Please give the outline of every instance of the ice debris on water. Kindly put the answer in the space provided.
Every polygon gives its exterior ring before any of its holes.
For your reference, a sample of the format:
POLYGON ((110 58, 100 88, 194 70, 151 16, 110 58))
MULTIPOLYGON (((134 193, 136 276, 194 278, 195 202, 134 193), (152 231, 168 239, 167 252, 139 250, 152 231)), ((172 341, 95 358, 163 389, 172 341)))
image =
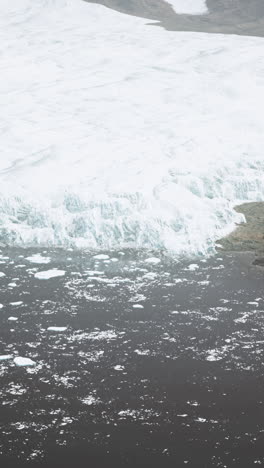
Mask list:
POLYGON ((11 316, 7 319, 10 321, 17 321, 18 319, 18 317, 15 317, 11 316))
POLYGON ((38 264, 46 264, 50 263, 51 259, 49 257, 45 257, 40 254, 34 254, 34 255, 27 257, 26 260, 27 260, 31 263, 38 264))
POLYGON ((5 277, 6 276, 4 272, 0 272, 0 278, 3 277, 5 277))
POLYGON ((18 366, 32 366, 36 365, 36 362, 35 362, 29 358, 21 357, 17 357, 14 359, 14 363, 18 366))
POLYGON ((61 327, 51 326, 46 330, 50 331, 59 332, 63 332, 67 330, 67 327, 61 327))
POLYGON ((159 258, 155 257, 149 257, 151 258, 147 258, 145 261, 145 263, 156 265, 154 264, 158 264, 162 261, 159 258))
POLYGON ((13 358, 13 356, 11 355, 0 355, 0 361, 9 360, 13 358))
POLYGON ((197 264, 190 264, 188 268, 190 271, 194 271, 198 269, 199 267, 199 265, 197 264))
POLYGON ((133 307, 135 309, 144 309, 144 306, 140 304, 134 304, 133 307))
POLYGON ((99 255, 95 255, 93 258, 97 260, 108 260, 110 258, 109 255, 103 254, 97 254, 99 255))
POLYGON ((60 270, 55 269, 51 270, 48 270, 35 273, 34 277, 40 280, 47 280, 52 278, 64 276, 66 272, 64 270, 60 270))

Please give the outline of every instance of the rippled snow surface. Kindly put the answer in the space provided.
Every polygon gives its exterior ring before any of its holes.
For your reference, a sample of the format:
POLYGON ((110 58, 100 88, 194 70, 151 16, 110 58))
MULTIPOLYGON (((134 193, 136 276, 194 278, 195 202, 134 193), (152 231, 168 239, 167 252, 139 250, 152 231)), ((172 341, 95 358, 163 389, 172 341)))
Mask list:
POLYGON ((147 25, 145 20, 120 14, 98 5, 72 0, 2 0, 0 7, 0 59, 1 73, 0 96, 1 113, 0 118, 0 241, 9 244, 32 244, 97 248, 121 246, 165 248, 178 253, 205 253, 213 249, 215 239, 230 231, 241 217, 233 211, 234 204, 242 200, 264 200, 263 168, 264 164, 264 139, 261 97, 264 91, 263 40, 259 38, 169 32, 147 25))

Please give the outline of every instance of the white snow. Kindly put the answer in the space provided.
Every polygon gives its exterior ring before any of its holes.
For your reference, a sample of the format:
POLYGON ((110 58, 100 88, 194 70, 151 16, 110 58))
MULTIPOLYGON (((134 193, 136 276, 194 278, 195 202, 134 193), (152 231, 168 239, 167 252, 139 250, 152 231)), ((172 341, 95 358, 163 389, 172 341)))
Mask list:
POLYGON ((51 326, 47 328, 48 331, 61 332, 63 332, 67 330, 67 327, 59 327, 51 326))
POLYGON ((35 278, 42 280, 47 280, 52 278, 64 276, 66 271, 54 269, 52 270, 48 270, 35 273, 35 278))
POLYGON ((199 15, 207 13, 208 11, 206 3, 206 0, 166 0, 173 8, 177 14, 182 14, 199 15))
POLYGON ((33 366, 37 364, 32 360, 29 358, 21 357, 18 357, 14 358, 14 363, 18 366, 33 366))
MULTIPOLYGON (((0 127, 1 154, 0 167, 0 205, 1 229, 5 231, 7 243, 63 246, 89 248, 127 247, 167 248, 177 253, 200 254, 211 251, 216 239, 228 233, 242 217, 233 210, 234 204, 247 200, 264 200, 263 170, 264 166, 264 139, 261 97, 264 93, 264 55, 263 38, 166 31, 146 24, 148 20, 118 13, 103 6, 78 0, 0 0, 1 104, 0 127)), ((170 2, 178 12, 188 9, 199 13, 204 2, 170 2)))
POLYGON ((27 257, 26 260, 27 260, 31 263, 38 264, 46 264, 50 263, 51 259, 49 257, 45 257, 40 254, 34 254, 34 255, 27 257))

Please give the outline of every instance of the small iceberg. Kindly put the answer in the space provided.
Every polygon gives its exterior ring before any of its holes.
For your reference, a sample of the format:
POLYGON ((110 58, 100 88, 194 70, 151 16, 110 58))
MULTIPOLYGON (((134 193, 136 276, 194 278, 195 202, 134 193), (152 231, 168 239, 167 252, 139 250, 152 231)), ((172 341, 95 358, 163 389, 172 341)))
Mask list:
POLYGON ((51 259, 49 257, 45 257, 40 254, 34 254, 34 255, 27 257, 26 260, 27 260, 31 263, 38 264, 46 264, 50 263, 51 259))
POLYGON ((145 261, 146 263, 151 264, 157 264, 161 262, 161 260, 159 258, 155 257, 149 257, 151 258, 147 258, 145 261))
POLYGON ((108 260, 110 258, 109 255, 103 254, 97 254, 99 255, 95 255, 93 258, 97 260, 108 260))
POLYGON ((13 358, 13 356, 11 355, 0 355, 0 361, 9 360, 13 358))
POLYGON ((66 272, 62 270, 59 270, 55 269, 53 270, 49 270, 38 272, 35 275, 34 274, 35 278, 42 280, 47 280, 52 278, 64 276, 66 272))
POLYGON ((18 317, 15 317, 11 316, 7 319, 10 321, 17 321, 18 319, 18 317))
POLYGON ((59 332, 63 332, 67 330, 67 327, 61 327, 51 326, 46 330, 50 331, 59 332))
POLYGON ((6 273, 1 272, 0 273, 0 278, 3 277, 7 276, 4 274, 6 273))
POLYGON ((20 357, 16 357, 14 360, 14 363, 18 366, 20 367, 25 366, 33 366, 37 364, 32 360, 29 358, 20 357))
POLYGON ((134 304, 133 307, 135 309, 144 309, 144 306, 140 304, 134 304))

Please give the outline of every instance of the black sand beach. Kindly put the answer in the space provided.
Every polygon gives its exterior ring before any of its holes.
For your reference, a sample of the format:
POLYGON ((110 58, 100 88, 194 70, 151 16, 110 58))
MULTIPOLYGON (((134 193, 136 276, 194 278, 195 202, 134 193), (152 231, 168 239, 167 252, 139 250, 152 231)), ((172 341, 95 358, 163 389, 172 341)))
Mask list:
POLYGON ((260 0, 207 0, 208 14, 198 15, 190 15, 176 14, 169 2, 161 0, 84 0, 93 3, 98 3, 123 13, 150 19, 157 21, 152 25, 157 25, 171 31, 186 31, 229 34, 233 34, 264 37, 264 2, 260 0))
POLYGON ((159 256, 154 252, 104 252, 109 258, 95 259, 93 253, 56 250, 12 249, 2 249, 0 287, 1 355, 9 355, 8 359, 0 361, 1 391, 1 466, 6 467, 123 467, 145 466, 202 467, 249 467, 264 464, 263 386, 264 326, 263 269, 251 264, 255 253, 224 253, 208 259, 176 262, 166 256, 159 256), (65 276, 44 280, 35 278, 36 272, 55 269, 65 271, 65 276), (36 253, 51 259, 49 264, 35 264, 26 259, 36 253), (18 356, 34 360, 35 366, 23 367, 16 366, 13 359, 18 356), (68 327, 53 332, 49 327, 68 327))

